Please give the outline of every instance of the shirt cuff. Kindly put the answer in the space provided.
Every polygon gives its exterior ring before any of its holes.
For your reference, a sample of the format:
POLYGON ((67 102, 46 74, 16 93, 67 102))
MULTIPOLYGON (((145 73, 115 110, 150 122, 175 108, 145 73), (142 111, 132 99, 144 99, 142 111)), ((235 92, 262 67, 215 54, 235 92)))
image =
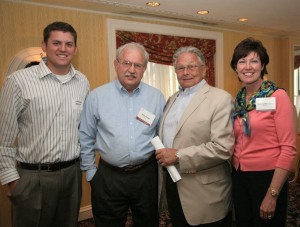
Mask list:
POLYGON ((16 180, 18 180, 20 177, 17 170, 15 169, 10 169, 8 170, 2 171, 0 174, 0 180, 2 185, 4 185, 16 180))
POLYGON ((88 182, 91 181, 95 174, 97 170, 98 169, 89 169, 91 170, 87 170, 86 173, 86 179, 88 182))

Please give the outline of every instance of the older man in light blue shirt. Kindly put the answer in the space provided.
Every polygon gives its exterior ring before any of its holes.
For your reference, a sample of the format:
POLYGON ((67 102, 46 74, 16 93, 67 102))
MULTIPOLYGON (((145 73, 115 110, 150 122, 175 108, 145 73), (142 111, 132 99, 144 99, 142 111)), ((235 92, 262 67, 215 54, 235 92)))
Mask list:
POLYGON ((150 142, 156 134, 165 103, 164 97, 160 91, 146 84, 141 82, 149 57, 143 46, 136 43, 130 43, 119 47, 114 65, 119 79, 100 87, 91 92, 86 101, 81 119, 80 133, 81 153, 81 169, 87 173, 87 180, 91 182, 92 192, 92 205, 96 226, 125 226, 128 209, 132 210, 134 226, 158 226, 157 199, 157 165, 154 155, 154 150, 150 142), (96 151, 100 153, 100 161, 97 169, 95 160, 96 151))

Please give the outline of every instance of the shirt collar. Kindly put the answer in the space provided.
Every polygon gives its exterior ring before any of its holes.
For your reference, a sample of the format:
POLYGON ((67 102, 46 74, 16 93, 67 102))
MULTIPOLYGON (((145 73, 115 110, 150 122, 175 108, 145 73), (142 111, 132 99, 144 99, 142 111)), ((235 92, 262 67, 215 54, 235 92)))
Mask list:
POLYGON ((205 78, 204 80, 203 78, 200 82, 192 87, 187 88, 183 89, 180 85, 179 89, 180 91, 179 95, 188 95, 196 93, 201 87, 203 87, 206 82, 205 78))
POLYGON ((143 83, 141 81, 139 84, 137 88, 131 93, 128 92, 123 86, 117 78, 114 82, 115 82, 115 85, 118 90, 122 93, 131 94, 139 93, 142 87, 143 87, 143 83))
MULTIPOLYGON (((52 75, 52 72, 51 71, 47 66, 43 60, 42 60, 39 65, 40 72, 39 74, 39 78, 42 78, 48 75, 52 75)), ((71 65, 70 71, 71 77, 72 78, 76 75, 76 71, 72 64, 71 65)))

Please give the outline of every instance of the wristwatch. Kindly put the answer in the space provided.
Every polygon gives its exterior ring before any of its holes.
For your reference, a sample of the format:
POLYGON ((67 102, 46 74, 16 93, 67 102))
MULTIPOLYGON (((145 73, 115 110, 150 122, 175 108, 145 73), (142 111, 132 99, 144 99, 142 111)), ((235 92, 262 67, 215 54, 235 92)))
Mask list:
POLYGON ((276 197, 280 194, 279 193, 277 190, 273 189, 270 188, 270 193, 272 197, 276 197))
POLYGON ((179 152, 178 151, 176 152, 177 164, 179 161, 179 152))

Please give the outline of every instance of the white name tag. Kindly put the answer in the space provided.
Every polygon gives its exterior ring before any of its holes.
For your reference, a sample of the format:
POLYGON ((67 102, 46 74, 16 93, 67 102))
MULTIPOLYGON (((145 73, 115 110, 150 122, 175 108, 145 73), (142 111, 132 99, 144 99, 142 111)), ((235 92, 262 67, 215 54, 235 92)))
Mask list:
POLYGON ((136 119, 137 119, 147 125, 150 126, 153 122, 155 118, 155 115, 146 110, 142 108, 141 109, 136 117, 136 119))
POLYGON ((256 98, 256 110, 259 111, 272 111, 276 110, 276 98, 274 97, 269 97, 265 98, 256 98))

